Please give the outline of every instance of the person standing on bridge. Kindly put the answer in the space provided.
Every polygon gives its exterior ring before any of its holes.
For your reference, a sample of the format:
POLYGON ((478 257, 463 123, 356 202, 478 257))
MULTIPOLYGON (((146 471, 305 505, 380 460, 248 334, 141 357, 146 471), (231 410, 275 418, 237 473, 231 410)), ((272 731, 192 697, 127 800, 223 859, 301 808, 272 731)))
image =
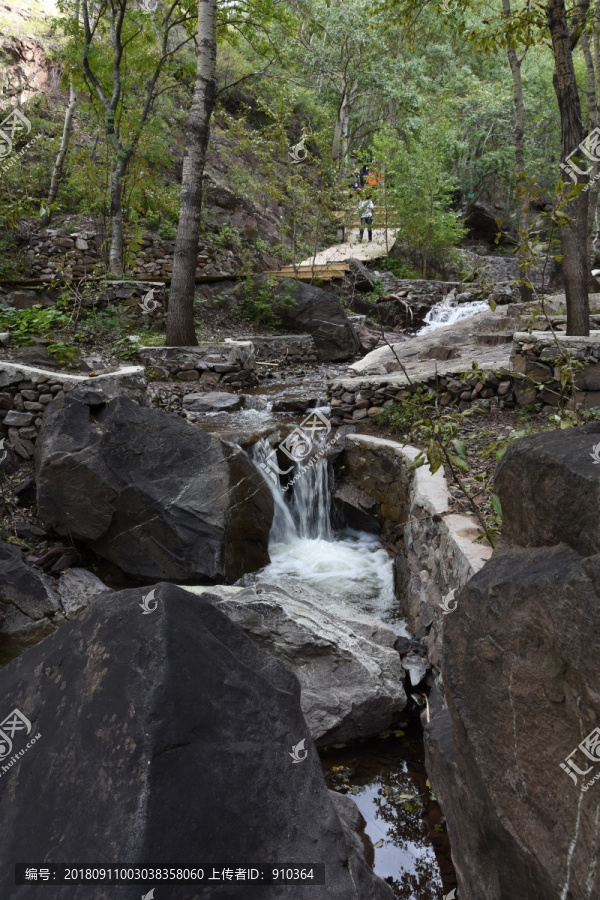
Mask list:
POLYGON ((372 241, 372 228, 374 205, 372 198, 368 195, 367 198, 359 202, 360 226, 359 242, 363 241, 365 226, 368 230, 368 235, 369 241, 372 241))

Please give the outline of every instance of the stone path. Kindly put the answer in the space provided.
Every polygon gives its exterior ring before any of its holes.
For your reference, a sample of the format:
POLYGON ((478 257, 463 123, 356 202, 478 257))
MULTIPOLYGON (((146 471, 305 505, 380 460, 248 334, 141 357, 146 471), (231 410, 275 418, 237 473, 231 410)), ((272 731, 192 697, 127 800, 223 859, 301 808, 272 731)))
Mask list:
POLYGON ((347 242, 334 245, 301 262, 300 265, 323 265, 333 262, 343 262, 353 258, 364 262, 386 256, 394 244, 397 229, 387 229, 387 245, 386 241, 386 228, 373 228, 373 241, 369 243, 367 231, 365 234, 363 243, 359 243, 359 228, 347 230, 347 242))

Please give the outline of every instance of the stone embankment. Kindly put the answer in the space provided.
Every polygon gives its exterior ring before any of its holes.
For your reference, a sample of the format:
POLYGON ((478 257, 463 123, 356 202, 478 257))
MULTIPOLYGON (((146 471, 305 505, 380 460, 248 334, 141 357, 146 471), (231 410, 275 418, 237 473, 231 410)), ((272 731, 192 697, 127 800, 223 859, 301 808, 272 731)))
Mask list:
POLYGON ((451 513, 451 497, 442 469, 432 475, 428 465, 414 466, 419 450, 394 441, 365 435, 349 434, 345 440, 345 451, 336 463, 338 482, 333 501, 350 526, 375 531, 380 529, 384 544, 395 553, 396 593, 400 598, 401 612, 414 636, 427 646, 430 663, 439 670, 444 604, 452 609, 454 592, 463 586, 491 555, 491 547, 476 541, 480 532, 473 517, 451 513))
POLYGON ((441 406, 454 406, 463 411, 473 406, 488 409, 511 409, 517 406, 535 406, 539 411, 553 412, 560 406, 572 407, 575 402, 589 408, 600 407, 600 331, 592 331, 589 337, 570 337, 559 331, 525 331, 513 328, 524 323, 516 317, 494 316, 484 313, 454 325, 403 343, 377 350, 349 368, 349 374, 328 386, 334 425, 349 425, 379 415, 385 408, 403 400, 419 388, 437 395, 441 406))
POLYGON ((511 362, 516 396, 520 405, 536 405, 552 409, 567 401, 572 406, 574 400, 587 408, 600 407, 600 331, 592 331, 588 337, 574 337, 559 333, 553 334, 547 331, 515 332, 511 362))
POLYGON ((205 342, 195 347, 140 347, 138 351, 139 358, 147 370, 148 375, 155 379, 166 380, 173 378, 178 381, 189 382, 198 382, 208 390, 212 390, 218 385, 222 387, 228 384, 232 390, 253 386, 257 383, 255 372, 254 347, 250 341, 205 342))
POLYGON ((512 409, 516 404, 510 372, 505 368, 492 372, 484 372, 472 376, 463 364, 445 365, 441 364, 436 375, 423 373, 422 380, 409 384, 405 376, 389 376, 385 379, 375 377, 360 379, 343 379, 331 385, 329 390, 332 412, 332 425, 355 424, 365 419, 374 417, 384 412, 386 408, 414 393, 418 386, 439 395, 442 406, 455 405, 462 411, 472 406, 490 409, 512 409))
POLYGON ((27 460, 33 456, 34 446, 47 409, 53 400, 59 399, 76 388, 102 391, 109 399, 125 393, 140 403, 146 403, 146 384, 143 367, 137 366, 128 366, 114 372, 93 377, 68 374, 63 372, 55 372, 9 362, 2 360, 0 366, 0 437, 7 440, 4 450, 12 450, 17 457, 27 460))

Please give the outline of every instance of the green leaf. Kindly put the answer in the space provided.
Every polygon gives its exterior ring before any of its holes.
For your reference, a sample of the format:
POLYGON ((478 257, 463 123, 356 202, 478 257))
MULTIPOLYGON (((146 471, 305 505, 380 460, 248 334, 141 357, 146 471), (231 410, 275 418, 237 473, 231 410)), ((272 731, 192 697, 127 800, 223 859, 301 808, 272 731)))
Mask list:
POLYGON ((449 455, 450 460, 454 466, 462 471, 468 472, 470 471, 468 463, 459 457, 453 455, 449 455))
POLYGON ((502 509, 500 501, 496 494, 492 494, 491 499, 491 503, 492 507, 496 513, 500 516, 502 516, 502 509))
POLYGON ((455 449, 458 455, 464 459, 466 459, 467 452, 465 443, 455 438, 452 442, 455 449))

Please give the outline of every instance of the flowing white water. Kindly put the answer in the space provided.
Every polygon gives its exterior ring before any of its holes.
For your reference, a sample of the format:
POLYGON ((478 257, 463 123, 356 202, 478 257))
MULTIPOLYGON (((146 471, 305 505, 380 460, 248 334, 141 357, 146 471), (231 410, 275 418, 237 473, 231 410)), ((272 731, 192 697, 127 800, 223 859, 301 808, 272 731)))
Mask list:
POLYGON ((417 333, 417 335, 424 335, 443 327, 448 326, 489 309, 489 304, 485 301, 475 301, 464 303, 458 303, 452 300, 444 299, 432 307, 425 317, 425 324, 417 333))
MULTIPOLYGON (((394 622, 395 599, 392 561, 376 536, 348 529, 336 535, 332 528, 330 514, 331 496, 327 460, 320 459, 302 473, 291 491, 284 493, 281 487, 266 479, 274 498, 275 513, 270 535, 269 551, 272 563, 255 576, 259 581, 274 581, 287 578, 303 582, 357 606, 360 610, 388 622, 398 634, 407 634, 400 620, 394 622)), ((266 440, 260 440, 252 449, 252 459, 257 466, 271 455, 272 449, 266 440)), ((302 467, 298 465, 292 474, 297 475, 302 467)))

